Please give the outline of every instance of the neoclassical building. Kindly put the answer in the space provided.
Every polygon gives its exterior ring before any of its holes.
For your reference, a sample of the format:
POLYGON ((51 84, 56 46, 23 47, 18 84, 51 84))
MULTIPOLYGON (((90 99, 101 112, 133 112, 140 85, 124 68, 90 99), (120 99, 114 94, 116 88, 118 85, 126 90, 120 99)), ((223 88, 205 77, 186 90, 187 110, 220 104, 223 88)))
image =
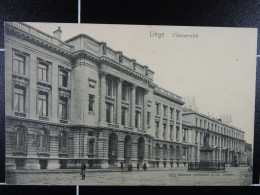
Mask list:
POLYGON ((83 160, 89 168, 105 168, 131 164, 134 166, 145 163, 151 167, 178 167, 187 166, 187 162, 200 162, 200 150, 205 130, 210 131, 211 146, 215 152, 212 160, 224 161, 229 164, 236 155, 240 162, 246 161, 244 149, 244 132, 231 126, 198 113, 190 111, 183 111, 184 102, 181 97, 157 86, 153 81, 154 72, 146 66, 137 63, 135 59, 128 58, 120 51, 116 51, 109 47, 103 42, 99 42, 83 33, 64 41, 60 40, 62 32, 60 28, 53 32, 53 36, 47 34, 24 23, 8 22, 5 26, 5 37, 6 125, 6 167, 20 169, 43 169, 74 168, 79 167, 83 160))

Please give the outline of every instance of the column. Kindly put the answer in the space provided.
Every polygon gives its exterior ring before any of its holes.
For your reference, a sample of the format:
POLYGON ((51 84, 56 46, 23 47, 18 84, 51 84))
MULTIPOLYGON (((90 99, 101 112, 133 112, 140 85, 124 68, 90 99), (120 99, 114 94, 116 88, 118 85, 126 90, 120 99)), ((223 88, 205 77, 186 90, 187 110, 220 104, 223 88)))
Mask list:
POLYGON ((176 141, 176 111, 173 107, 173 121, 174 119, 173 124, 173 141, 176 141))
POLYGON ((136 99, 135 101, 136 97, 136 87, 134 84, 131 89, 132 89, 131 96, 132 96, 131 99, 131 127, 135 127, 135 103, 136 99))
POLYGON ((183 134, 182 127, 182 113, 180 109, 179 112, 179 117, 180 131, 180 141, 183 142, 183 135, 182 132, 183 134))
POLYGON ((100 83, 101 81, 100 97, 100 125, 102 126, 106 126, 106 107, 105 103, 106 89, 106 73, 102 72, 100 72, 100 76, 101 78, 100 83))
POLYGON ((143 129, 145 133, 147 130, 147 98, 148 92, 146 89, 144 92, 144 97, 143 112, 143 129))
POLYGON ((121 104, 122 96, 122 80, 120 79, 118 80, 117 93, 117 123, 120 127, 121 125, 121 124, 122 118, 121 120, 122 112, 122 108, 121 104))

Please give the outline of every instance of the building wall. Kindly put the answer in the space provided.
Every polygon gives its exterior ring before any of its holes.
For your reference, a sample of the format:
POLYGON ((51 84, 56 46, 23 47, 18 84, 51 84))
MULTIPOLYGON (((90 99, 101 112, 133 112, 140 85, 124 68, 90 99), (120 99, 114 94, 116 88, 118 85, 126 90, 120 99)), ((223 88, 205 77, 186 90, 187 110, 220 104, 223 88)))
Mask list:
POLYGON ((195 115, 183 115, 182 107, 184 103, 180 97, 155 85, 153 81, 153 72, 146 66, 142 66, 135 61, 108 47, 103 42, 99 42, 85 35, 79 35, 71 39, 66 43, 22 23, 8 23, 5 31, 6 59, 6 159, 9 168, 23 168, 30 169, 49 168, 76 168, 80 166, 80 162, 85 161, 89 168, 104 168, 131 164, 135 166, 145 163, 151 167, 178 167, 187 166, 187 162, 200 160, 200 148, 203 144, 204 129, 196 127, 193 122, 195 115), (19 85, 26 89, 25 100, 25 113, 17 113, 14 109, 14 85, 19 85), (18 75, 13 72, 14 56, 17 52, 26 57, 26 75, 18 75), (48 93, 48 117, 39 116, 38 100, 40 92, 48 93), (38 78, 38 68, 40 60, 48 64, 48 82, 40 82, 38 78), (60 71, 66 71, 68 82, 67 87, 62 87, 59 78, 60 71), (61 118, 60 113, 62 99, 66 99, 67 117, 61 118), (122 124, 122 109, 127 108, 126 125, 122 124), (19 152, 16 147, 22 140, 26 144, 19 152), (128 93, 128 100, 122 100, 124 87, 128 93), (195 143, 196 130, 201 134, 196 138, 203 141, 199 144, 195 143), (19 128, 24 130, 23 140, 19 139, 19 128), (41 153, 42 146, 46 142, 47 147, 46 151, 41 153), (156 120, 160 123, 158 135, 155 124, 156 120), (156 114, 156 104, 160 104, 159 114, 156 114), (170 128, 172 124, 174 134, 170 138, 170 128), (166 134, 163 135, 164 129, 162 124, 166 124, 166 134), (170 117, 170 108, 173 109, 173 118, 170 117), (91 99, 93 103, 93 111, 90 110, 91 99), (176 132, 179 127, 178 139, 176 139, 176 132), (166 106, 166 116, 164 117, 164 106, 166 106))

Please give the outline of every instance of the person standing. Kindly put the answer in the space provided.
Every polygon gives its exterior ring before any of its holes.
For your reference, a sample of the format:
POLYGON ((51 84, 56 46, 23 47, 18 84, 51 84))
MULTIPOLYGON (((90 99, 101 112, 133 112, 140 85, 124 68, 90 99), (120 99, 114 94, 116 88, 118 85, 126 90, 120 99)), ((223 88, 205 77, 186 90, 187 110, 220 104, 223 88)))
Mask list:
POLYGON ((85 172, 86 166, 84 162, 82 162, 81 166, 81 170, 82 180, 86 179, 85 178, 85 172))
POLYGON ((146 163, 144 163, 143 168, 145 172, 147 169, 146 163))

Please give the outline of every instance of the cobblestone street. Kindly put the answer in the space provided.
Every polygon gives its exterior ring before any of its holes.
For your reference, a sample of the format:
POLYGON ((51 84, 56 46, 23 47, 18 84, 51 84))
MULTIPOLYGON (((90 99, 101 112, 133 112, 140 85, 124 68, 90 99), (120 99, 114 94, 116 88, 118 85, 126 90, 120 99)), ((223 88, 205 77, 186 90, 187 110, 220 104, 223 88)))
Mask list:
POLYGON ((227 167, 225 172, 188 172, 186 168, 180 169, 168 169, 156 170, 151 168, 147 171, 139 170, 141 171, 134 170, 131 172, 123 171, 89 170, 86 171, 86 179, 81 181, 80 170, 74 170, 74 171, 65 173, 61 170, 58 172, 50 172, 46 170, 40 172, 32 172, 28 173, 15 171, 11 172, 6 175, 6 184, 35 185, 39 184, 44 185, 159 185, 163 186, 182 185, 192 186, 197 185, 224 185, 228 186, 235 185, 250 185, 252 178, 252 172, 248 171, 247 167, 227 167))

